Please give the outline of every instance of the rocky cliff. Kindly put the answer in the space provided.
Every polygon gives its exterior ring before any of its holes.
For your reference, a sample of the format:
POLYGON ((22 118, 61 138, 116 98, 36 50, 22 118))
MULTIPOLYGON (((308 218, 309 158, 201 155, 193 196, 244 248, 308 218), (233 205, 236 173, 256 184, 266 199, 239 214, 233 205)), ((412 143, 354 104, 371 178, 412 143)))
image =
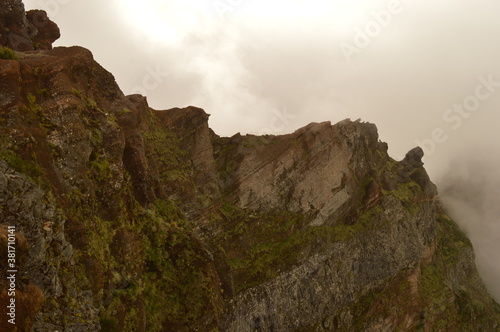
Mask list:
POLYGON ((51 49, 59 31, 43 12, 25 13, 21 1, 1 0, 0 5, 0 164, 0 313, 0 331, 419 331, 499 331, 500 308, 488 294, 477 273, 471 244, 448 216, 422 165, 422 150, 416 147, 400 163, 390 158, 373 124, 345 120, 335 125, 315 122, 288 135, 218 137, 208 126, 208 114, 196 107, 158 111, 151 109, 142 95, 123 96, 112 75, 95 62, 90 51, 77 47, 51 49), (15 280, 11 283, 10 246, 15 233, 15 280), (15 297, 15 325, 9 323, 9 302, 15 297))

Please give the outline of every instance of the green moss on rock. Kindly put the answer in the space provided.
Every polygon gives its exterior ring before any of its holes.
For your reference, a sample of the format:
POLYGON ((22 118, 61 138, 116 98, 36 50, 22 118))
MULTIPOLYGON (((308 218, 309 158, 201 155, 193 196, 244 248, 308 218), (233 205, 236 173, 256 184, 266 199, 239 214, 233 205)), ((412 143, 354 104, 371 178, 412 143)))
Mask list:
POLYGON ((0 59, 7 60, 18 60, 18 58, 15 52, 11 49, 7 47, 1 46, 0 47, 0 59))

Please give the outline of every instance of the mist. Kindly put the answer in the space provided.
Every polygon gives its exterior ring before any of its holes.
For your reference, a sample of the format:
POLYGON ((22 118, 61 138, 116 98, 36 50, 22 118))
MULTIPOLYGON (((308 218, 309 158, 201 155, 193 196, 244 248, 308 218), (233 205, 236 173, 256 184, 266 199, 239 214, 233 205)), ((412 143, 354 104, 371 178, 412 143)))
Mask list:
POLYGON ((500 160, 494 151, 467 151, 467 155, 459 156, 449 164, 450 173, 448 177, 443 177, 438 184, 441 192, 441 197, 450 214, 461 226, 473 243, 475 250, 477 267, 485 284, 497 300, 500 296, 500 286, 498 282, 500 274, 500 224, 498 223, 500 214, 500 205, 498 201, 500 190, 500 170, 497 166, 500 160), (496 163, 483 161, 492 161, 496 159, 496 163))
POLYGON ((157 110, 195 105, 211 114, 210 125, 218 135, 231 136, 236 133, 279 134, 291 132, 311 122, 329 121, 336 122, 348 118, 372 122, 377 125, 381 140, 388 142, 390 155, 399 161, 413 147, 420 145, 425 151, 424 163, 431 177, 436 182, 445 205, 473 242, 481 275, 493 295, 500 303, 500 287, 494 281, 500 280, 499 243, 500 230, 496 220, 500 212, 497 204, 500 175, 497 170, 500 132, 497 128, 500 118, 500 37, 499 2, 494 0, 414 1, 409 0, 305 1, 275 1, 271 4, 263 0, 217 1, 185 0, 157 1, 25 0, 26 9, 44 8, 61 29, 62 37, 55 45, 81 45, 91 50, 97 61, 114 74, 125 94, 138 93, 146 95, 151 106, 157 110))

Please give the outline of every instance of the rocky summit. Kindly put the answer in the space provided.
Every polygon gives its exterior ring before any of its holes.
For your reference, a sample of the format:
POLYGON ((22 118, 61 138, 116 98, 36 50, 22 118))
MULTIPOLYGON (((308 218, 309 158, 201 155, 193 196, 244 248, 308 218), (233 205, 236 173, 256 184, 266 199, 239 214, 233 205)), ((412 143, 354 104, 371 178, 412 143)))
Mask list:
POLYGON ((208 127, 208 114, 196 107, 158 111, 149 107, 146 98, 140 95, 124 96, 111 74, 94 61, 91 51, 78 47, 51 47, 60 31, 42 10, 25 13, 21 0, 0 0, 0 331, 275 331, 500 331, 500 307, 488 294, 476 270, 472 245, 448 215, 422 164, 423 151, 416 147, 400 162, 391 159, 373 124, 347 120, 333 125, 328 122, 311 124, 288 135, 219 137, 208 127))

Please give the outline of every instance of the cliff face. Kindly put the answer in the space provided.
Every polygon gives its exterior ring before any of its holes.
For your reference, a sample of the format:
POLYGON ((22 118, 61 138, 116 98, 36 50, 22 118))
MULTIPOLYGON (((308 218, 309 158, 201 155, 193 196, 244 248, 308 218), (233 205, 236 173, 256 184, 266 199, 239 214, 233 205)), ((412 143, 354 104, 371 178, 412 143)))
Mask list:
MULTIPOLYGON (((93 60, 91 52, 79 47, 66 48, 36 47, 26 28, 27 22, 21 2, 2 0, 2 28, 17 25, 19 34, 27 37, 33 47, 6 54, 0 61, 0 267, 0 330, 12 331, 6 307, 10 300, 7 270, 9 226, 16 226, 16 328, 20 331, 397 331, 495 331, 499 329, 500 309, 487 293, 475 269, 472 246, 442 208, 438 196, 421 163, 422 150, 415 148, 399 163, 387 156, 387 145, 379 141, 375 125, 347 120, 334 125, 327 123, 311 124, 289 135, 219 137, 208 128, 208 114, 196 107, 158 111, 151 109, 142 95, 123 96, 112 75, 93 60)), ((2 45, 12 48, 7 39, 2 39, 2 45)))

